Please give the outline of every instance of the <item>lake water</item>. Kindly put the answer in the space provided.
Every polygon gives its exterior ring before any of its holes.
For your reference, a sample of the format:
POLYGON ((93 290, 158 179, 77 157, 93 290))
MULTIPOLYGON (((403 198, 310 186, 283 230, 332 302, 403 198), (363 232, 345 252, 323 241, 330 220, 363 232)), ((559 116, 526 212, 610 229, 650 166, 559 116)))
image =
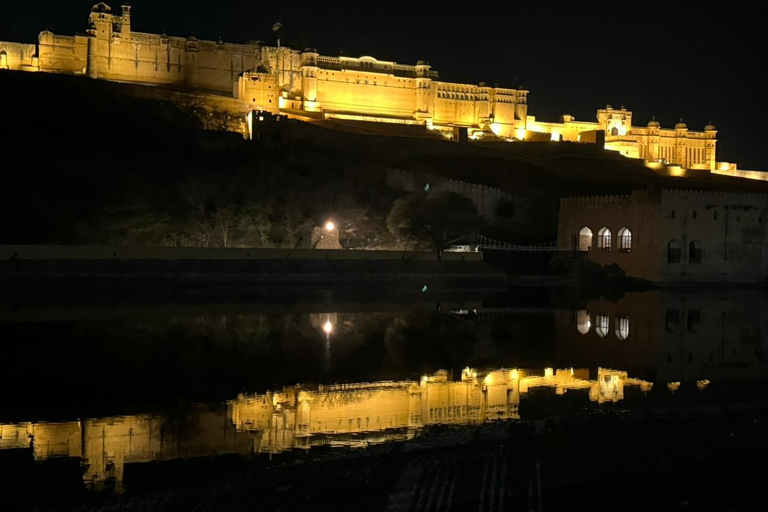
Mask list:
MULTIPOLYGON (((50 302, 21 301, 0 308, 3 398, 0 410, 0 482, 34 480, 57 492, 129 492, 141 483, 140 465, 203 458, 271 460, 295 451, 311 452, 319 447, 363 447, 394 441, 408 441, 432 425, 477 425, 494 421, 538 420, 588 409, 643 409, 764 399, 768 364, 768 300, 764 290, 659 290, 584 300, 566 292, 531 288, 511 290, 501 294, 423 292, 394 296, 357 293, 279 294, 208 303, 204 297, 193 300, 50 302)), ((163 471, 153 471, 152 476, 162 487, 163 471)))

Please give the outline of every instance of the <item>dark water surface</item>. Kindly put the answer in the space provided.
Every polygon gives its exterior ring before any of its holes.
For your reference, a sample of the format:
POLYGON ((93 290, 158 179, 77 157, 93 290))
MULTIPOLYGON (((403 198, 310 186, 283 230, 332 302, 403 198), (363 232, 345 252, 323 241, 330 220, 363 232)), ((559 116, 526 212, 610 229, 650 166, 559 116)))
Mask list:
POLYGON ((581 300, 562 292, 520 288, 502 294, 456 293, 379 296, 370 292, 262 295, 253 300, 175 302, 171 299, 137 302, 30 302, 7 304, 0 310, 3 391, 0 409, 0 500, 11 500, 15 492, 47 492, 63 496, 85 496, 91 491, 128 492, 173 479, 173 462, 200 458, 230 465, 260 457, 265 462, 298 451, 312 451, 320 447, 360 447, 417 437, 423 428, 435 425, 478 425, 493 421, 537 420, 589 409, 638 409, 765 400, 768 365, 768 300, 764 290, 668 290, 628 293, 620 297, 581 300))

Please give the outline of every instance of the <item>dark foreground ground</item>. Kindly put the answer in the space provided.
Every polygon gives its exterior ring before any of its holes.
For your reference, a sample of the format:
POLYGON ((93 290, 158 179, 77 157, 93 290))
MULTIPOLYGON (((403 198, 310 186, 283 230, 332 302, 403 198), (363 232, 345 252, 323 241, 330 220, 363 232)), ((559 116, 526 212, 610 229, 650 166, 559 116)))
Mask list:
POLYGON ((322 448, 275 457, 271 462, 264 455, 252 461, 235 460, 131 465, 126 468, 126 481, 133 480, 132 493, 115 496, 107 494, 88 495, 86 505, 44 506, 39 502, 55 498, 42 496, 35 482, 11 482, 5 475, 2 485, 29 486, 27 505, 16 504, 23 510, 152 511, 226 511, 361 510, 382 511, 623 510, 707 510, 718 511, 765 510, 766 457, 768 453, 768 402, 748 402, 730 406, 703 405, 674 410, 660 408, 637 411, 583 411, 553 420, 492 423, 479 428, 443 427, 427 430, 413 441, 386 444, 358 450, 322 448), (169 488, 168 479, 177 481, 169 488))

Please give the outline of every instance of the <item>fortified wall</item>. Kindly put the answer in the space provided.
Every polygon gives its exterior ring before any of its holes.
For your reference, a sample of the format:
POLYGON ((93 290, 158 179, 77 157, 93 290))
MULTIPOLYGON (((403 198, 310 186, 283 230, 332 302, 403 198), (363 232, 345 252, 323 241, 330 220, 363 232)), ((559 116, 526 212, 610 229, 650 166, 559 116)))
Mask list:
POLYGON ((586 253, 587 258, 601 265, 617 265, 631 276, 664 283, 712 282, 723 283, 764 283, 768 277, 768 245, 766 241, 766 224, 768 220, 768 195, 762 194, 701 191, 679 189, 637 190, 628 196, 613 196, 566 198, 560 201, 558 245, 586 253))
POLYGON ((502 202, 511 202, 515 199, 523 199, 506 193, 498 188, 445 178, 429 174, 415 173, 405 170, 389 168, 387 172, 387 185, 393 189, 412 193, 424 189, 425 185, 429 184, 430 190, 453 192, 472 200, 481 215, 492 222, 496 216, 497 209, 502 202))
POLYGON ((40 33, 37 45, 0 41, 0 69, 81 75, 90 78, 185 89, 237 99, 243 111, 263 111, 283 114, 305 120, 340 119, 422 126, 453 139, 457 130, 466 128, 470 139, 549 140, 604 144, 599 132, 605 134, 605 148, 631 158, 643 159, 652 164, 715 172, 751 179, 763 179, 763 175, 737 170, 735 164, 716 161, 716 128, 709 123, 702 131, 689 130, 682 120, 672 128, 663 128, 653 119, 645 126, 632 126, 632 112, 623 107, 615 109, 609 105, 597 111, 596 122, 578 121, 564 114, 560 123, 543 122, 528 114, 528 91, 522 87, 505 88, 445 82, 426 60, 410 65, 370 57, 325 56, 310 48, 300 51, 283 47, 266 46, 257 41, 241 44, 197 39, 194 35, 182 37, 133 31, 130 6, 123 5, 119 14, 104 2, 92 7, 85 31, 71 36, 54 34, 46 30, 40 33))

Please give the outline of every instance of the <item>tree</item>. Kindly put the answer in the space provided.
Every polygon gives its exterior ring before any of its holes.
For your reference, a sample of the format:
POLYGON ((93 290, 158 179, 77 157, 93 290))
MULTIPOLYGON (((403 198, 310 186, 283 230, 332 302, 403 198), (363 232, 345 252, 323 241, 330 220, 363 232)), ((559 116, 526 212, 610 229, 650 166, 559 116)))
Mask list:
POLYGON ((387 228, 394 235, 401 239, 413 241, 418 245, 426 244, 436 251, 439 259, 446 248, 456 242, 467 238, 478 230, 482 224, 478 211, 472 200, 455 193, 439 192, 420 192, 411 194, 395 201, 387 219, 387 228))

